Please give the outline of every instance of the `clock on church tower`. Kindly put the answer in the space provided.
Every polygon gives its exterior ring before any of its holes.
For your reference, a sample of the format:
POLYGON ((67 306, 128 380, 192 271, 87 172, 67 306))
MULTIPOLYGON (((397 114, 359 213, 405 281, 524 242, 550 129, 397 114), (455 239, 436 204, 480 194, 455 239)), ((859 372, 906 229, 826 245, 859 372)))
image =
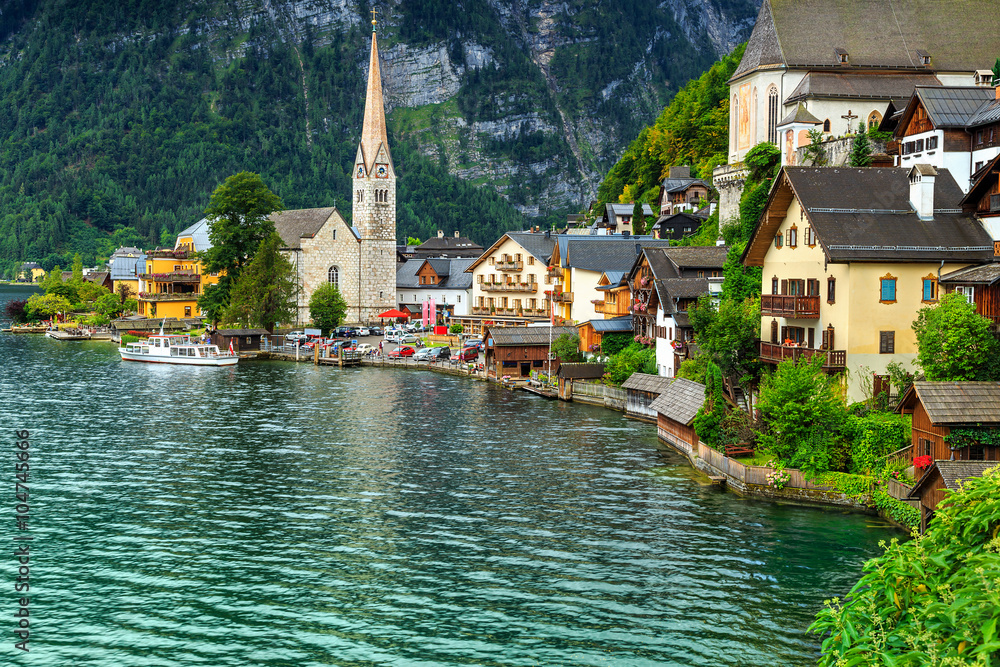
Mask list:
POLYGON ((375 168, 375 176, 378 178, 388 178, 388 170, 387 165, 383 164, 378 164, 375 168))

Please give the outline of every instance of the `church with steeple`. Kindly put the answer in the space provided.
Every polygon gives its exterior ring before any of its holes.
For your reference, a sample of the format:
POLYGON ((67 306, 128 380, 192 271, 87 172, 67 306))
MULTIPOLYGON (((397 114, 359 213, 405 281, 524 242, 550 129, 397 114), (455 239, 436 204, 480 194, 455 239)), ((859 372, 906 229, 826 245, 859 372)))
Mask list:
POLYGON ((283 211, 270 216, 284 243, 283 252, 295 268, 299 292, 297 297, 298 315, 297 326, 309 322, 309 300, 316 289, 326 283, 336 284, 348 305, 346 322, 362 324, 377 321, 377 314, 396 307, 396 176, 387 137, 377 41, 373 20, 365 110, 361 137, 352 171, 352 225, 348 225, 335 207, 283 211))

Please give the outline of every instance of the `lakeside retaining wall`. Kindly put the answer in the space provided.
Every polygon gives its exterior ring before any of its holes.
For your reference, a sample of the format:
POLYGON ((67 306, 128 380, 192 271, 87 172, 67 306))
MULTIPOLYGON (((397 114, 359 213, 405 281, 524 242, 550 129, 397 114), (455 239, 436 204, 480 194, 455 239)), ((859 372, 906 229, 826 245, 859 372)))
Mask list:
POLYGON ((802 472, 796 469, 784 469, 790 478, 785 487, 779 490, 767 484, 767 474, 774 469, 761 466, 748 466, 717 451, 700 441, 696 447, 682 441, 658 426, 659 440, 687 457, 692 466, 710 476, 723 477, 728 488, 741 495, 748 495, 808 504, 832 505, 870 513, 874 511, 843 493, 833 488, 816 484, 806 479, 802 472))
POLYGON ((621 412, 625 411, 627 396, 627 391, 619 388, 593 383, 572 381, 571 397, 572 401, 601 406, 621 412))

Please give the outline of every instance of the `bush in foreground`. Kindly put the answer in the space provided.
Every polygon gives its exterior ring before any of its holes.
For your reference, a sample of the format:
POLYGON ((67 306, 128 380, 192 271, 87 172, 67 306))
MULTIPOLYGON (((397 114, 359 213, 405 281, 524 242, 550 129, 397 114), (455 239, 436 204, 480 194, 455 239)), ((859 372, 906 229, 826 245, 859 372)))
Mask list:
POLYGON ((863 576, 843 603, 835 597, 818 615, 810 630, 823 636, 821 666, 848 665, 1000 665, 1000 641, 997 634, 1000 605, 1000 468, 993 468, 981 478, 967 481, 961 490, 945 497, 924 535, 902 544, 893 539, 883 556, 866 562, 863 576))

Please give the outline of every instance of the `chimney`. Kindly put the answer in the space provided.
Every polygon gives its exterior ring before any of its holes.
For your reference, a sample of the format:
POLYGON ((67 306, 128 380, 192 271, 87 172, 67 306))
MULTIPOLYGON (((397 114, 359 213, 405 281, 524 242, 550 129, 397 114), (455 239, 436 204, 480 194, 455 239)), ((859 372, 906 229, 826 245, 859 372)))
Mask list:
POLYGON ((545 233, 545 238, 547 239, 551 238, 551 230, 546 230, 545 233))
POLYGON ((442 238, 444 237, 444 233, 443 230, 439 230, 441 229, 437 230, 437 238, 442 238))
POLYGON ((910 192, 910 203, 921 220, 933 220, 934 206, 934 185, 937 172, 934 167, 928 164, 915 164, 909 172, 910 192))
POLYGON ((460 232, 457 230, 455 230, 454 234, 454 238, 460 238, 460 232))

